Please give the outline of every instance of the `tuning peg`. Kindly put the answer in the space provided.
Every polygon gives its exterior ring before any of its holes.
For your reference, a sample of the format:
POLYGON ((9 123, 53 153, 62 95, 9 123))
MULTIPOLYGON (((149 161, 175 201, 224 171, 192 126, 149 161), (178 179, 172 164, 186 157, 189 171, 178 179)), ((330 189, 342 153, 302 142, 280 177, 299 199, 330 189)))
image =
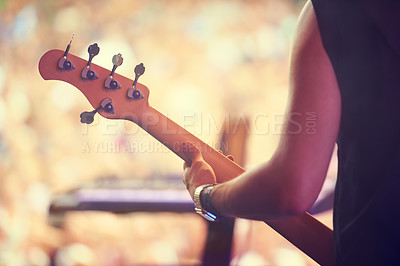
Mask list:
POLYGON ((135 88, 139 77, 145 72, 145 68, 143 64, 144 63, 141 63, 134 68, 135 78, 132 86, 128 89, 127 93, 127 97, 130 98, 135 99, 139 99, 143 98, 143 96, 140 91, 135 88))
POLYGON ((57 65, 60 70, 71 70, 75 69, 75 68, 71 61, 68 60, 67 57, 74 35, 72 35, 71 39, 67 46, 63 56, 59 59, 58 64, 59 65, 57 65))
POLYGON ((134 71, 135 75, 135 79, 133 83, 132 87, 136 87, 135 86, 139 77, 145 72, 145 68, 143 64, 143 63, 138 64, 140 65, 135 66, 134 71))
POLYGON ((80 114, 81 122, 82 123, 91 124, 94 120, 94 116, 101 108, 101 106, 97 107, 97 108, 90 112, 85 111, 80 114))
POLYGON ((88 47, 89 59, 87 63, 87 66, 82 70, 81 75, 82 78, 91 80, 95 79, 99 78, 98 77, 94 71, 90 69, 90 65, 93 58, 99 53, 100 49, 97 44, 96 42, 88 47))
POLYGON ((94 120, 94 116, 100 109, 104 109, 105 112, 109 113, 114 114, 114 108, 112 102, 110 98, 106 98, 105 100, 104 98, 99 107, 98 107, 92 111, 88 112, 87 111, 80 113, 81 123, 91 124, 94 120))
POLYGON ((111 78, 112 77, 115 71, 118 66, 122 65, 123 61, 123 58, 121 54, 119 53, 115 55, 114 55, 112 59, 113 64, 113 68, 111 73, 110 74, 111 78))
POLYGON ((118 89, 121 87, 117 81, 113 78, 113 76, 117 67, 121 65, 123 62, 123 58, 121 54, 119 53, 115 55, 114 55, 112 59, 113 64, 113 68, 111 72, 109 77, 107 77, 104 84, 107 89, 118 89))
POLYGON ((100 48, 99 48, 97 43, 95 43, 93 44, 88 47, 89 59, 87 65, 88 66, 90 66, 92 60, 94 56, 98 55, 98 54, 100 50, 100 48))

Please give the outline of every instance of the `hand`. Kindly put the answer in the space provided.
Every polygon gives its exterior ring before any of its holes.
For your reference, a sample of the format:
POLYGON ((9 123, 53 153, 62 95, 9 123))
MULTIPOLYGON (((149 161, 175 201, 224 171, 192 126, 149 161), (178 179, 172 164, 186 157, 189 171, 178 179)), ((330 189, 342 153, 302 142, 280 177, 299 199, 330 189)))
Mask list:
POLYGON ((208 163, 204 161, 203 157, 200 150, 192 143, 188 142, 182 143, 182 150, 187 157, 192 163, 185 162, 183 166, 184 168, 183 181, 187 188, 193 200, 194 191, 197 187, 204 184, 212 184, 216 183, 216 179, 214 171, 208 163))
MULTIPOLYGON (((182 149, 186 156, 191 162, 191 164, 185 162, 183 166, 184 168, 183 181, 187 188, 193 200, 194 191, 197 187, 204 184, 212 184, 216 183, 216 177, 214 172, 210 165, 203 159, 201 152, 193 143, 189 142, 182 143, 182 149)), ((234 161, 233 155, 229 155, 226 157, 233 161, 234 161)))

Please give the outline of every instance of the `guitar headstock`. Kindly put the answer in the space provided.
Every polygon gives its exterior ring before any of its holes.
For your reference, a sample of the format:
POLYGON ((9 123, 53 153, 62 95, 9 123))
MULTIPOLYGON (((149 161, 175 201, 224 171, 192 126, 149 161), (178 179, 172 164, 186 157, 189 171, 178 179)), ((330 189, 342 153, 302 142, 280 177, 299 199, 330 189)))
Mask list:
POLYGON ((99 53, 99 48, 96 43, 88 47, 89 59, 85 60, 79 57, 69 53, 70 46, 70 42, 65 51, 55 49, 47 52, 42 56, 39 62, 39 71, 44 80, 59 80, 69 83, 77 88, 83 93, 94 109, 92 112, 83 112, 81 115, 81 122, 89 124, 93 121, 93 117, 97 112, 105 118, 114 119, 126 119, 138 123, 143 113, 148 106, 149 89, 145 86, 137 82, 138 78, 143 74, 144 70, 143 64, 139 64, 134 68, 135 76, 135 80, 130 79, 115 73, 116 68, 123 63, 122 57, 119 53, 112 58, 113 67, 112 70, 108 70, 95 64, 91 63, 93 57, 99 53))

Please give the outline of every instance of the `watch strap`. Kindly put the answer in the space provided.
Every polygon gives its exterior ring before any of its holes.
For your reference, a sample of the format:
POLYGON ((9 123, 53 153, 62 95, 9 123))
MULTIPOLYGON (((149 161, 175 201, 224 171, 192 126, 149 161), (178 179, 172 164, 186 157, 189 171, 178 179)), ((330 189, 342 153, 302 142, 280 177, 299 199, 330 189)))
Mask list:
MULTIPOLYGON (((220 218, 219 217, 210 211, 209 211, 202 206, 201 198, 201 194, 203 190, 214 185, 215 184, 206 184, 198 186, 195 190, 193 200, 194 200, 195 208, 196 213, 197 213, 204 218, 209 221, 216 221, 220 218)), ((204 204, 206 203, 204 202, 203 202, 204 204)))
POLYGON ((216 184, 214 184, 204 188, 203 196, 204 198, 204 208, 202 208, 208 211, 209 211, 218 217, 218 219, 220 219, 224 216, 216 210, 211 201, 211 192, 215 185, 216 184))

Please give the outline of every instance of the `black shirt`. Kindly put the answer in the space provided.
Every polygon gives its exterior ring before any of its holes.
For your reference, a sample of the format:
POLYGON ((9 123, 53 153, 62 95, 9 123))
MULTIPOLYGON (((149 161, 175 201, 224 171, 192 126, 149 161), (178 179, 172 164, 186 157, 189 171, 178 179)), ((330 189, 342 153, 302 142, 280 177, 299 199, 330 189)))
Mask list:
POLYGON ((342 100, 341 121, 338 139, 338 177, 335 193, 334 216, 334 230, 336 254, 336 265, 400 265, 400 227, 397 223, 400 217, 400 9, 400 1, 388 0, 312 0, 318 23, 323 44, 331 61, 339 84, 342 100))

